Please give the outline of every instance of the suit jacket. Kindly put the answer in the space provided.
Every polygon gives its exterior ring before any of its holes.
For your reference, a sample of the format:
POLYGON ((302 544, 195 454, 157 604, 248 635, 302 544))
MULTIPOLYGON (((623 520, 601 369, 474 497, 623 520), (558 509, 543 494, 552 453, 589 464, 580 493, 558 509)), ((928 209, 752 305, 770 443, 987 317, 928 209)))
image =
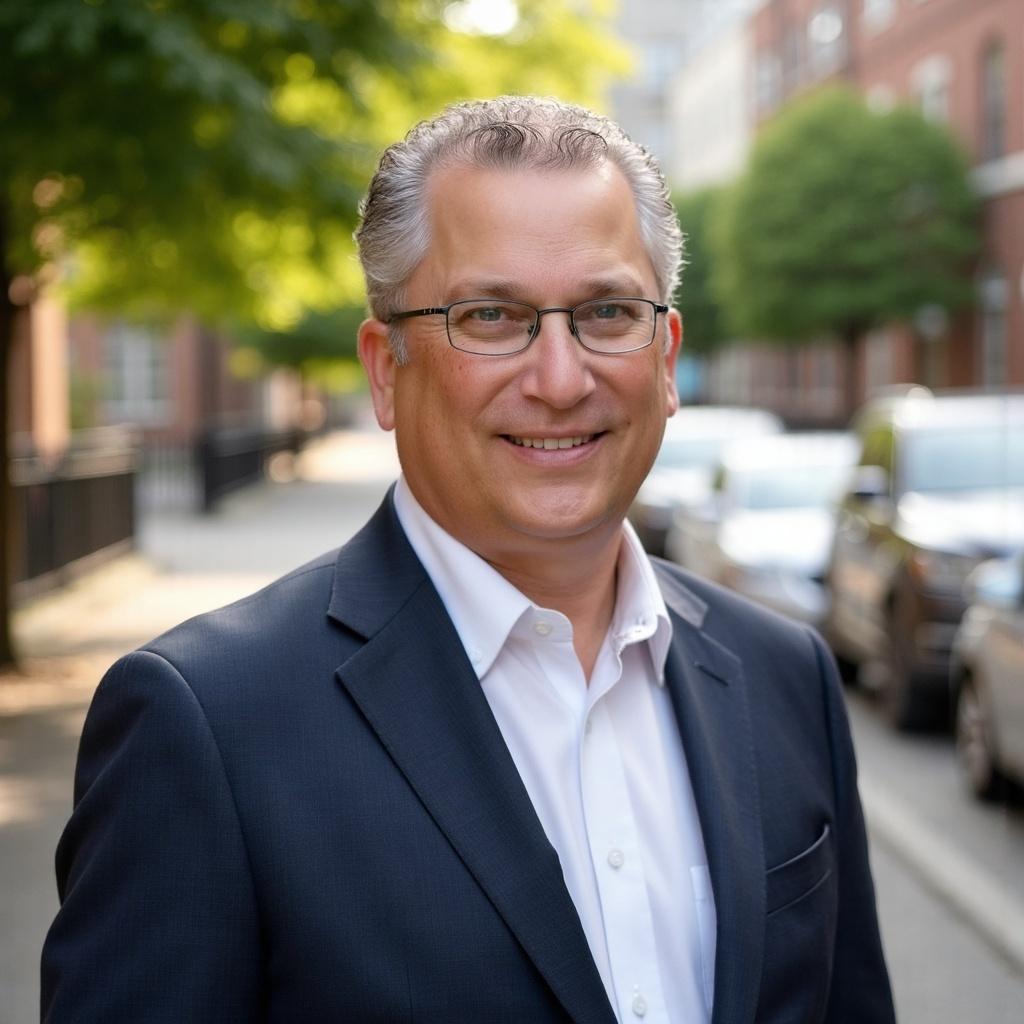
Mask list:
MULTIPOLYGON (((446 610, 401 530, 389 498, 352 542, 235 604, 185 623, 113 665, 96 693, 83 733, 75 782, 75 807, 56 854, 60 910, 43 951, 42 1016, 50 1022, 473 1022, 615 1022, 562 874, 446 610)), ((893 1021, 893 1011, 878 930, 850 737, 832 660, 815 634, 661 563, 656 566, 675 633, 666 671, 698 805, 716 904, 718 931, 713 1024, 893 1021)))

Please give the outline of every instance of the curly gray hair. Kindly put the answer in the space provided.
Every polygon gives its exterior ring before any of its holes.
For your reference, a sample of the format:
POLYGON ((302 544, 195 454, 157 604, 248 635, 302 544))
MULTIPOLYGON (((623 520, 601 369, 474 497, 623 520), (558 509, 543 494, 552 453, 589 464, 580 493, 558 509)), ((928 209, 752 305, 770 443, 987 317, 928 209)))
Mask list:
MULTIPOLYGON (((428 249, 430 240, 425 190, 430 173, 441 166, 460 164, 490 168, 536 168, 556 170, 592 167, 607 158, 621 170, 634 195, 642 240, 653 265, 661 301, 670 303, 679 281, 683 239, 664 177, 653 155, 630 139, 615 122, 581 107, 548 98, 505 95, 496 99, 453 104, 433 119, 422 121, 385 151, 360 208, 361 223, 355 234, 366 282, 371 315, 385 321, 402 308, 404 286, 428 249)), ((398 362, 407 358, 402 332, 392 329, 391 345, 398 362)))

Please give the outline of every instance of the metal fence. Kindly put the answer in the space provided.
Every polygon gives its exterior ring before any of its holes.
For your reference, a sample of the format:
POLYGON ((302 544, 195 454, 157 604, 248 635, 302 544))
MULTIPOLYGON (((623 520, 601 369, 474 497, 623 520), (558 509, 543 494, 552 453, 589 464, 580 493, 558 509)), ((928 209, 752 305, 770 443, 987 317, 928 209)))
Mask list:
POLYGON ((72 449, 56 467, 48 467, 35 458, 17 458, 11 461, 14 512, 13 579, 16 586, 15 598, 50 588, 66 580, 87 562, 132 548, 135 529, 134 492, 136 457, 133 447, 104 447, 72 449))
POLYGON ((232 429, 207 432, 196 444, 196 458, 202 508, 209 512, 222 497, 239 487, 262 478, 272 458, 279 453, 298 453, 304 442, 304 433, 298 430, 270 431, 259 429, 232 429))

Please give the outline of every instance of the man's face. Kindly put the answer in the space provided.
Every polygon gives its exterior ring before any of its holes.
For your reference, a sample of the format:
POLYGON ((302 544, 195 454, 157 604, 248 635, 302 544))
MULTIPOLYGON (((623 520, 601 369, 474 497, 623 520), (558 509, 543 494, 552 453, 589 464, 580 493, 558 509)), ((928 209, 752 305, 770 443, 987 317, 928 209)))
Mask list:
MULTIPOLYGON (((449 345, 443 315, 404 320, 409 362, 396 367, 387 350, 383 325, 369 320, 360 333, 360 351, 370 377, 378 419, 385 429, 395 428, 401 465, 412 491, 429 514, 452 535, 496 565, 544 552, 552 542, 575 538, 600 542, 613 538, 658 449, 667 417, 678 407, 673 370, 680 337, 679 317, 675 312, 659 316, 654 344, 626 355, 587 352, 571 335, 567 314, 545 314, 539 333, 527 350, 508 356, 471 355, 449 345), (513 440, 562 441, 583 438, 571 447, 527 447, 513 440)), ((486 170, 461 166, 435 172, 429 184, 431 247, 407 284, 406 309, 425 308, 472 298, 513 298, 539 307, 570 306, 594 298, 624 295, 658 300, 654 272, 642 243, 631 192, 619 169, 606 162, 594 170, 563 172, 486 170)))

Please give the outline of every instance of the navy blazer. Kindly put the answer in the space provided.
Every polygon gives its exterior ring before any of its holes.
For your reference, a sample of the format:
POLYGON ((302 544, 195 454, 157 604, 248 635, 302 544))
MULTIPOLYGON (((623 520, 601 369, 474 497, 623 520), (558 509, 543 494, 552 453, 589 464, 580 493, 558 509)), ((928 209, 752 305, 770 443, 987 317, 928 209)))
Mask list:
MULTIPOLYGON (((113 665, 96 693, 83 733, 75 782, 75 807, 56 854, 61 905, 43 950, 42 1009, 45 1022, 370 1022, 614 1024, 615 1020, 561 871, 446 610, 401 530, 390 497, 353 541, 240 602, 185 623, 113 665)), ((713 1024, 894 1021, 881 947, 849 731, 833 662, 815 634, 663 563, 655 563, 674 629, 667 674, 708 853, 718 926, 713 1024)))

